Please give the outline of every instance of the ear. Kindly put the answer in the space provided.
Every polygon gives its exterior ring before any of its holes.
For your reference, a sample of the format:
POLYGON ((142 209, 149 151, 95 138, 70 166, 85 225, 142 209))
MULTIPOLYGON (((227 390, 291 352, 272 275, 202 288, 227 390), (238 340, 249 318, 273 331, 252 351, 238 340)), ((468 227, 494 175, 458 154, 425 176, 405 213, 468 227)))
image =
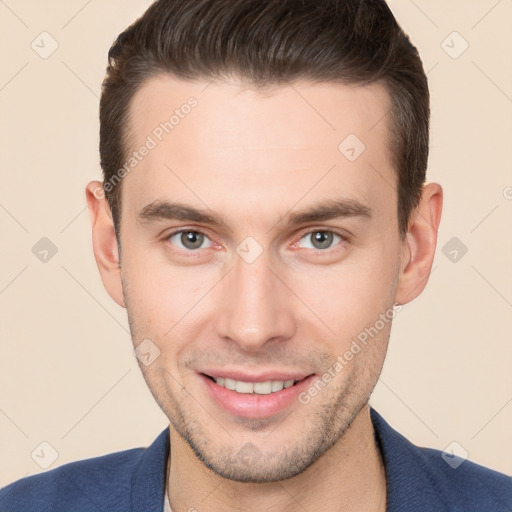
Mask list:
POLYGON ((441 218, 443 198, 443 191, 440 185, 436 183, 430 183, 423 187, 421 199, 418 205, 411 215, 407 232, 401 247, 401 268, 397 284, 395 299, 395 304, 406 304, 419 296, 427 284, 435 254, 437 239, 437 232, 441 218))
POLYGON ((101 182, 97 181, 92 181, 86 187, 86 197, 91 221, 93 248, 94 254, 104 286, 107 291, 114 301, 122 307, 125 307, 124 297, 121 278, 121 268, 119 258, 117 242, 111 211, 101 182))

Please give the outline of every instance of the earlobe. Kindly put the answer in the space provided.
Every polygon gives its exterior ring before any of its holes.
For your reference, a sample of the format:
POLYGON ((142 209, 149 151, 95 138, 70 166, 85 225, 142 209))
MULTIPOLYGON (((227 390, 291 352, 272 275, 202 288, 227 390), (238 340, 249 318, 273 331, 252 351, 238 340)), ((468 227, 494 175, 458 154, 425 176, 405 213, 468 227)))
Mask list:
POLYGON ((92 181, 86 187, 86 198, 91 222, 92 232, 93 249, 96 262, 105 288, 109 294, 121 307, 125 307, 124 297, 121 278, 121 268, 119 258, 116 234, 109 205, 104 192, 101 182, 97 181, 92 181))
POLYGON ((423 189, 421 199, 416 209, 412 212, 407 233, 401 247, 401 267, 395 295, 395 304, 405 304, 411 301, 421 293, 427 284, 430 275, 437 242, 437 234, 442 212, 443 191, 440 185, 436 183, 429 183, 423 189))

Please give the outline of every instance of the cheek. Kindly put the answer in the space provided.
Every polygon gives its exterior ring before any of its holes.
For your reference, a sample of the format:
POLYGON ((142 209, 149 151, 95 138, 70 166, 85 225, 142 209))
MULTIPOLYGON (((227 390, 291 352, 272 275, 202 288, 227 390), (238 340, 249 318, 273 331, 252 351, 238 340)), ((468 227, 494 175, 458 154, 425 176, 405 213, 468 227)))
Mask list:
POLYGON ((325 324, 336 334, 336 338, 345 340, 355 335, 365 327, 378 319, 380 314, 385 312, 389 309, 394 285, 394 275, 384 263, 384 260, 365 263, 362 261, 357 264, 345 264, 319 272, 309 273, 309 278, 301 280, 297 285, 297 294, 303 301, 318 317, 325 324))
POLYGON ((186 323, 188 316, 192 317, 207 290, 211 288, 210 279, 197 267, 179 267, 171 265, 168 261, 163 261, 159 258, 152 261, 144 260, 137 254, 131 254, 123 261, 123 280, 127 304, 132 321, 138 332, 146 337, 153 337, 164 340, 172 335, 174 327, 186 323))

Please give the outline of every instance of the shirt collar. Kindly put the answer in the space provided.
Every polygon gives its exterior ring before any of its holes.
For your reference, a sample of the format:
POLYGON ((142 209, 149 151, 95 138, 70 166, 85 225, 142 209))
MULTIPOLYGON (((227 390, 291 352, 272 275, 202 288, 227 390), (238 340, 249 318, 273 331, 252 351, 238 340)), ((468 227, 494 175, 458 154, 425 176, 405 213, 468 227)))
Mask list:
POLYGON ((435 510, 441 512, 447 510, 433 484, 435 478, 418 448, 391 427, 374 409, 370 407, 370 412, 376 439, 382 455, 386 472, 387 492, 387 512, 431 512, 435 510))
MULTIPOLYGON (((376 441, 381 451, 386 471, 387 489, 387 512, 405 512, 413 510, 417 512, 430 512, 434 510, 441 512, 446 509, 432 483, 433 479, 427 464, 418 453, 418 448, 389 426, 387 422, 372 408, 370 408, 371 419, 374 427, 376 441)), ((145 451, 133 482, 131 496, 131 510, 144 510, 148 512, 162 512, 163 508, 166 485, 166 468, 169 451, 169 429, 165 428, 145 451)))

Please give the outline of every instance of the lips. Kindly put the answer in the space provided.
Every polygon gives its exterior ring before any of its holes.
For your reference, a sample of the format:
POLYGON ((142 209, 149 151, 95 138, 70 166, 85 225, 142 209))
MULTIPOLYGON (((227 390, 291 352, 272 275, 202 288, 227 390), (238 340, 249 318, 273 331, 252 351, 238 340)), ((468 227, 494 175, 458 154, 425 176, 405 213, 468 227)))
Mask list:
POLYGON ((291 408, 297 401, 297 397, 302 390, 307 388, 315 375, 277 373, 254 376, 250 376, 237 372, 226 372, 222 375, 213 371, 214 376, 207 373, 199 373, 200 380, 205 389, 206 393, 219 408, 233 416, 258 419, 271 417, 291 408))

